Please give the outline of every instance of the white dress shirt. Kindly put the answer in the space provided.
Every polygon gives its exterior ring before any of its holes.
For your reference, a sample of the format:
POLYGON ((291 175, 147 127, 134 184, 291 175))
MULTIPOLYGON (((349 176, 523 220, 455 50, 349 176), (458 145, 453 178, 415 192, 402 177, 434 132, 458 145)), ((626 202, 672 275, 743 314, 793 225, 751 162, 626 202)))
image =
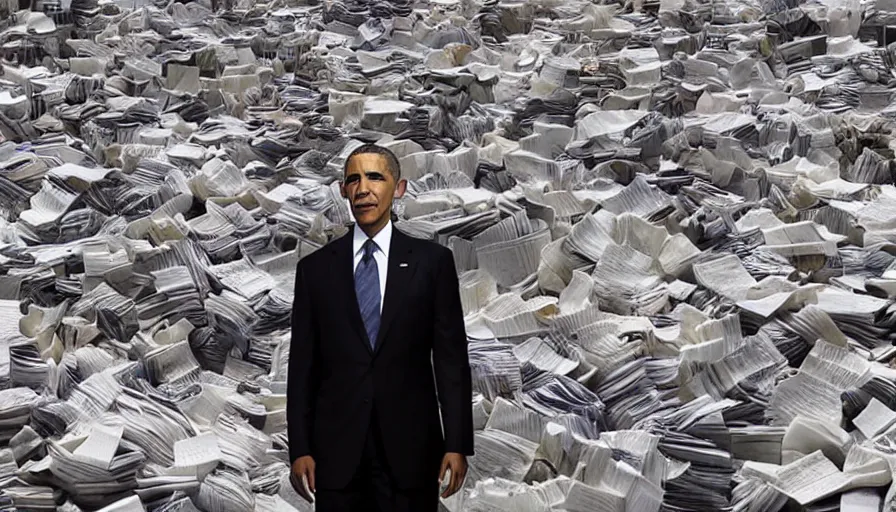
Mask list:
MULTIPOLYGON (((393 227, 391 220, 372 238, 377 247, 373 255, 376 262, 379 276, 380 296, 380 311, 382 314, 388 268, 388 257, 393 227)), ((369 238, 366 233, 355 224, 353 228, 353 275, 356 270, 363 256, 363 245, 369 238)))

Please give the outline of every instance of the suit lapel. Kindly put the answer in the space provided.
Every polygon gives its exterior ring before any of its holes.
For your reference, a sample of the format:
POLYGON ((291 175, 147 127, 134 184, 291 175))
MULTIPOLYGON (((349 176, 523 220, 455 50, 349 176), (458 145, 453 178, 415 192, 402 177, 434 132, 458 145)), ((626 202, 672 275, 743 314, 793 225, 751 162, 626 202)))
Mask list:
POLYGON ((349 302, 346 306, 348 320, 367 352, 372 355, 372 351, 359 309, 354 282, 354 275, 352 235, 351 228, 348 233, 332 244, 333 260, 336 264, 338 285, 342 296, 347 297, 349 302))
POLYGON ((393 225, 388 262, 387 280, 380 325, 374 351, 374 354, 378 354, 387 338, 387 333, 397 314, 401 311, 407 291, 416 270, 416 261, 413 256, 409 237, 396 229, 393 225))

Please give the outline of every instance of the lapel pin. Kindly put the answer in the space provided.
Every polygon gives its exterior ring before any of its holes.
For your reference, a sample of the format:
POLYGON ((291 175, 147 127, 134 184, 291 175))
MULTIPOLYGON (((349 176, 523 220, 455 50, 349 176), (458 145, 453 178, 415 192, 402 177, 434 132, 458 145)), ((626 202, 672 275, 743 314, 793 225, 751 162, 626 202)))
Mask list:
POLYGON ((399 264, 399 267, 408 267, 408 263, 403 262, 399 264))

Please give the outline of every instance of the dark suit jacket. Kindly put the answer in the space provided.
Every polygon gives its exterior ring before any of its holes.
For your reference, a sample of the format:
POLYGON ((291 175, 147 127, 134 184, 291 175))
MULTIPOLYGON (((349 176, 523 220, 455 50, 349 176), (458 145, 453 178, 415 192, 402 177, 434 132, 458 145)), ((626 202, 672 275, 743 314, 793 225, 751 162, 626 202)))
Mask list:
POLYGON ((379 423, 385 455, 392 476, 400 487, 418 487, 436 482, 441 459, 446 451, 473 455, 472 393, 467 344, 456 271, 451 250, 433 242, 416 239, 400 232, 393 224, 385 295, 375 351, 369 345, 354 290, 352 242, 352 231, 302 259, 297 267, 287 394, 287 416, 291 461, 308 454, 314 456, 316 487, 335 490, 348 484, 356 471, 371 420, 379 423))

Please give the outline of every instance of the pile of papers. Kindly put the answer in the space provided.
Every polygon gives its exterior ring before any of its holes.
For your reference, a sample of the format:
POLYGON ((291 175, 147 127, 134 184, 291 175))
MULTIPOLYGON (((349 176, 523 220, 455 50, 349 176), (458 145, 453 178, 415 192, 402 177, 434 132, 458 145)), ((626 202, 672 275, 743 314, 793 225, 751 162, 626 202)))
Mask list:
POLYGON ((446 512, 875 511, 896 509, 896 104, 896 3, 887 0, 635 2, 460 0, 275 0, 47 0, 32 3, 0 0, 0 509, 83 511, 312 511, 290 485, 286 403, 293 282, 298 261, 348 231, 353 218, 339 187, 346 156, 366 141, 390 148, 399 159, 408 192, 393 205, 396 228, 452 249, 469 343, 476 450, 462 491, 440 503, 446 512))

